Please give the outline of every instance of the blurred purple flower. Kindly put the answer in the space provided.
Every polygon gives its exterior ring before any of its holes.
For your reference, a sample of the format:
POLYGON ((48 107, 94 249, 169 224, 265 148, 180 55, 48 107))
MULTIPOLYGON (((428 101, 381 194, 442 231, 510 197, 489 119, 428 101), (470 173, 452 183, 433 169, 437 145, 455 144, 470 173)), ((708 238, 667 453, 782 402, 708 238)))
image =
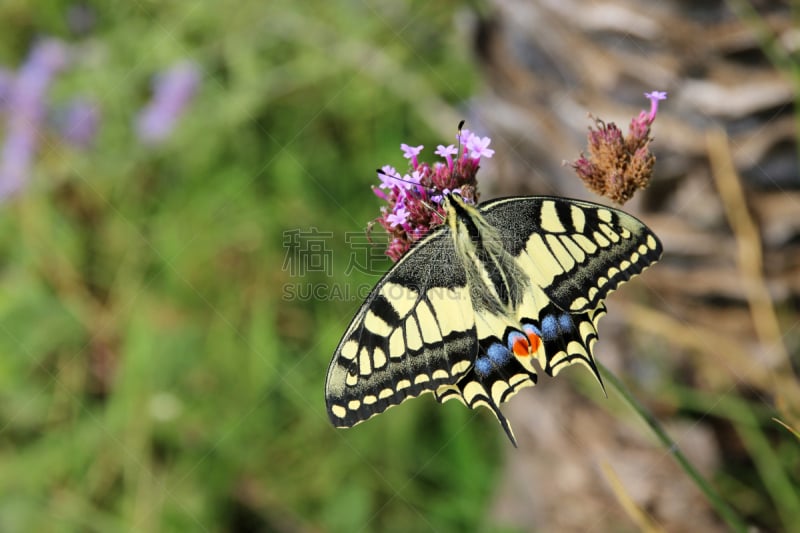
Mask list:
POLYGON ((68 50, 62 42, 54 39, 49 39, 38 42, 31 51, 26 61, 20 69, 12 86, 6 107, 9 113, 6 138, 0 153, 0 198, 4 198, 18 191, 27 179, 31 163, 37 147, 37 142, 46 112, 45 103, 45 96, 53 77, 68 63, 68 50))
POLYGON ((15 80, 15 76, 13 72, 4 68, 0 68, 0 112, 4 112, 9 108, 9 104, 12 93, 15 80))
POLYGON ((88 148, 94 140, 99 126, 100 118, 100 110, 97 104, 88 99, 83 97, 79 97, 72 100, 63 111, 61 115, 56 122, 61 136, 68 142, 74 146, 81 148, 88 148))
POLYGON ((192 99, 200 82, 201 76, 200 69, 194 62, 185 61, 175 65, 158 76, 154 83, 154 92, 153 97, 149 104, 142 110, 137 118, 136 129, 138 137, 144 142, 154 144, 162 142, 168 138, 185 109, 192 99))

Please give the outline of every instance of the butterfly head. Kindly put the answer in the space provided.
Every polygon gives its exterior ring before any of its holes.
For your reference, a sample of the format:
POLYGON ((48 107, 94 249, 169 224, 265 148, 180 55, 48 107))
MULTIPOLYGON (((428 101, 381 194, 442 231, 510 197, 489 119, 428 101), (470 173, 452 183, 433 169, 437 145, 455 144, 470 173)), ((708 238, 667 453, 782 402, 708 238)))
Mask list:
POLYGON ((448 213, 454 210, 461 211, 474 210, 474 207, 470 201, 464 198, 464 197, 459 190, 451 190, 453 191, 446 190, 442 195, 441 204, 447 213, 448 213))
POLYGON ((454 235, 457 246, 465 250, 472 247, 469 243, 476 243, 482 240, 482 231, 486 231, 485 224, 483 224, 483 218, 476 207, 470 204, 459 192, 452 191, 443 195, 442 205, 445 211, 446 221, 454 235))

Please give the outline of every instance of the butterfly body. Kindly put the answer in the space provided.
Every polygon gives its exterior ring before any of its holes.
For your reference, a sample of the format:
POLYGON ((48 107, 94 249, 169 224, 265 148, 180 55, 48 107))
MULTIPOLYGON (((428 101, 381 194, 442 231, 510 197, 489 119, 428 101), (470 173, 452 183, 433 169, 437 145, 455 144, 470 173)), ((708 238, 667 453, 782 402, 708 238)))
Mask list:
POLYGON ((519 197, 498 199, 473 207, 455 193, 444 197, 446 222, 410 249, 376 285, 345 332, 330 364, 326 382, 326 403, 331 422, 338 427, 352 426, 408 399, 430 391, 440 403, 455 398, 471 408, 485 406, 493 412, 514 444, 513 431, 498 407, 522 388, 537 383, 537 370, 533 362, 551 376, 572 363, 584 364, 600 379, 592 354, 599 318, 605 313, 604 296, 660 258, 661 246, 654 234, 637 219, 618 210, 581 201, 547 197, 519 197))

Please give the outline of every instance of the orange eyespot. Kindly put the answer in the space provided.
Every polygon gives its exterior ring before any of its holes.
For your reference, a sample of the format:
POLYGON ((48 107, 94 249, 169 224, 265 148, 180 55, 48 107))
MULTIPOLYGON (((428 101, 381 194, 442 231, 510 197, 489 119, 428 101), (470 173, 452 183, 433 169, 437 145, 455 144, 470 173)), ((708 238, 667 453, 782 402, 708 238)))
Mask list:
POLYGON ((513 343, 513 351, 516 356, 520 357, 524 357, 529 356, 531 352, 530 347, 528 340, 525 337, 521 336, 513 343))
POLYGON ((536 334, 532 332, 528 332, 527 336, 530 348, 530 354, 537 352, 541 344, 541 338, 536 334))

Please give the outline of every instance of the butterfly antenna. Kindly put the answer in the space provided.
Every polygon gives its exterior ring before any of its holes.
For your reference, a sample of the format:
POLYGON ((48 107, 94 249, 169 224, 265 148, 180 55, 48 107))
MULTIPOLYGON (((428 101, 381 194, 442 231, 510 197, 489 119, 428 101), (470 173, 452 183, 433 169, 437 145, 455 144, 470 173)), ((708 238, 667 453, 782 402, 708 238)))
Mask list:
POLYGON ((457 157, 459 157, 460 159, 461 153, 461 146, 462 130, 465 123, 465 122, 464 118, 459 122, 457 130, 457 157))
POLYGON ((400 180, 400 181, 404 181, 403 179, 397 176, 390 175, 385 172, 380 168, 379 168, 377 169, 376 170, 377 174, 385 176, 388 178, 400 180))
POLYGON ((438 209, 433 206, 430 204, 424 201, 420 202, 426 207, 431 210, 432 213, 440 218, 440 219, 443 224, 446 220, 446 217, 440 213, 439 213, 438 209))
MULTIPOLYGON (((427 187, 421 184, 410 181, 398 176, 390 175, 386 173, 381 169, 377 169, 376 172, 379 174, 387 177, 404 183, 408 183, 415 186, 415 188, 411 190, 418 194, 416 187, 426 189, 430 193, 436 194, 438 189, 431 187, 427 187)), ((438 210, 433 206, 424 200, 420 200, 421 204, 425 206, 438 215, 442 220, 442 221, 446 220, 445 217, 438 213, 438 210)))
POLYGON ((388 174, 381 169, 377 169, 376 172, 379 174, 398 181, 403 183, 407 183, 413 185, 417 187, 421 187, 427 189, 434 190, 420 184, 403 178, 399 176, 391 175, 388 174))

